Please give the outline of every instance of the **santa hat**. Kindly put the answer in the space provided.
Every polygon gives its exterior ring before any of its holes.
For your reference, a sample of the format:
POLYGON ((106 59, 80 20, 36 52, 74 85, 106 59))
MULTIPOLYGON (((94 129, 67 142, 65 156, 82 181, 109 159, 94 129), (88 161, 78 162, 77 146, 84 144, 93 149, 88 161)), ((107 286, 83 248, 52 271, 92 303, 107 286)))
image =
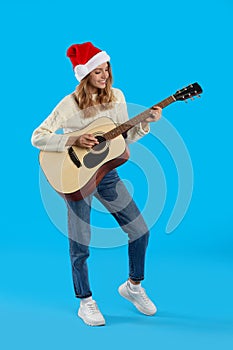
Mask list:
POLYGON ((94 69, 98 66, 106 62, 110 61, 110 56, 104 51, 102 51, 96 47, 90 42, 88 42, 81 44, 75 44, 69 47, 67 51, 67 55, 70 59, 73 66, 74 72, 76 77, 79 82, 86 76, 94 69))

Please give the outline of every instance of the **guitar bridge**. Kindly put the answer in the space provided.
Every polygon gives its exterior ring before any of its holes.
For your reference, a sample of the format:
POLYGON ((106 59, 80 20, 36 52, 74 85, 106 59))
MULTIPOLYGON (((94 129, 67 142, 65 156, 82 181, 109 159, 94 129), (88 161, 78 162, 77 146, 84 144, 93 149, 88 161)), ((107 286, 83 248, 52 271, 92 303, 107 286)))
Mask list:
POLYGON ((82 165, 80 161, 73 148, 71 146, 68 150, 68 155, 69 153, 70 158, 72 161, 77 167, 78 168, 80 168, 82 165))

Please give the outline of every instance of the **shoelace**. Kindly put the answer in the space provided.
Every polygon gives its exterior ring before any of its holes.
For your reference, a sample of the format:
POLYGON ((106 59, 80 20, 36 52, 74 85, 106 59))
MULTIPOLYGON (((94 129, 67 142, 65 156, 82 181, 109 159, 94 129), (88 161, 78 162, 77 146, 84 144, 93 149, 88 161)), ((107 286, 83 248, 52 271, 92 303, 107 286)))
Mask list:
POLYGON ((142 287, 141 290, 139 292, 142 298, 145 303, 145 304, 149 304, 150 300, 146 294, 144 289, 142 287))
POLYGON ((89 314, 91 314, 98 313, 99 311, 98 307, 96 303, 97 302, 92 301, 94 302, 89 302, 85 304, 87 305, 85 305, 87 308, 89 314))

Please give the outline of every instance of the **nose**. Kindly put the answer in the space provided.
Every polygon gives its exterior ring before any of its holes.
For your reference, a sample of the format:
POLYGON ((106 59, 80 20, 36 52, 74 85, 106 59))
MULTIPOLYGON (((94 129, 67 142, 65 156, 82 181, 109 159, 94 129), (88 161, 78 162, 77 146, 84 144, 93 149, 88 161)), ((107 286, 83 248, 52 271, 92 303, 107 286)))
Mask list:
POLYGON ((101 74, 102 79, 107 79, 108 75, 108 71, 104 71, 106 70, 102 71, 102 76, 101 74))

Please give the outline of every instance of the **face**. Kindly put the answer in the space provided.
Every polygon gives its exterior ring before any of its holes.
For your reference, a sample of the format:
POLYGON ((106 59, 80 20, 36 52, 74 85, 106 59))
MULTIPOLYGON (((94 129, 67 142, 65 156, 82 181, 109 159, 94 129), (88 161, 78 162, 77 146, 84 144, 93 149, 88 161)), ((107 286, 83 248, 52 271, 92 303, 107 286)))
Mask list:
POLYGON ((109 67, 107 62, 100 65, 91 72, 89 76, 89 80, 88 81, 91 93, 95 93, 99 90, 97 89, 104 89, 106 86, 107 80, 109 77, 109 67))

